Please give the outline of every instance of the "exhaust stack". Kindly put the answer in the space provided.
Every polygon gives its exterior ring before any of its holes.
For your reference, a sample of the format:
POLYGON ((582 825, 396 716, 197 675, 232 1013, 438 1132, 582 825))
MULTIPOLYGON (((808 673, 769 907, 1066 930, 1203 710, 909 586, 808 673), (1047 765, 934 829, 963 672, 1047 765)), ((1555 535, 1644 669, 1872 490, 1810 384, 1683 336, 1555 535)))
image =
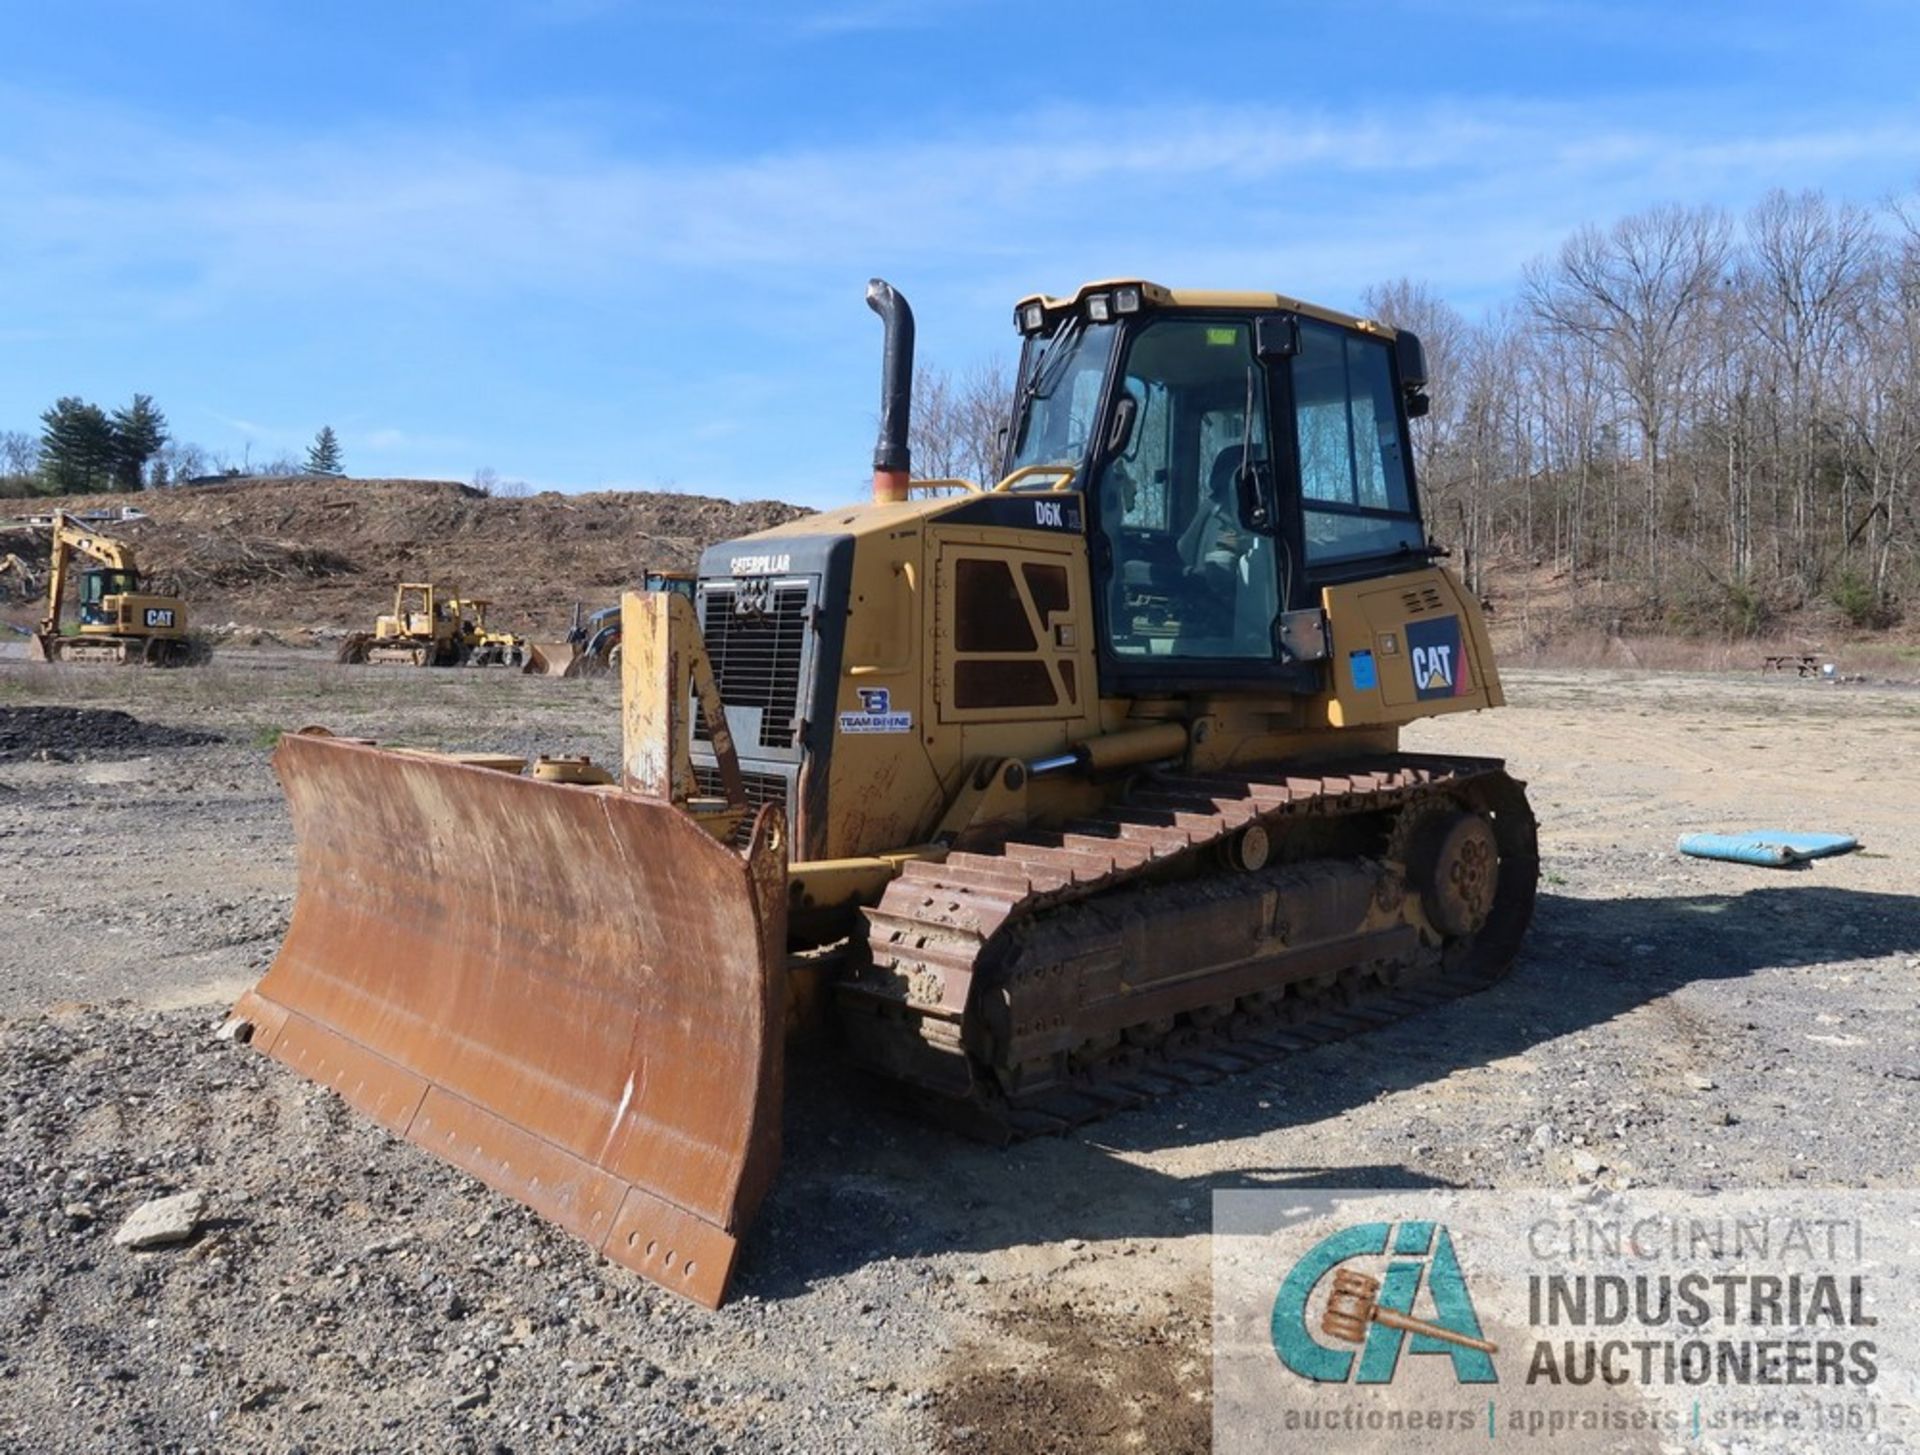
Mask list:
POLYGON ((907 500, 911 466, 909 435, 914 342, 914 318, 906 299, 886 281, 877 278, 869 281, 865 300, 885 325, 882 392, 879 432, 874 458, 873 497, 876 503, 895 503, 907 500))

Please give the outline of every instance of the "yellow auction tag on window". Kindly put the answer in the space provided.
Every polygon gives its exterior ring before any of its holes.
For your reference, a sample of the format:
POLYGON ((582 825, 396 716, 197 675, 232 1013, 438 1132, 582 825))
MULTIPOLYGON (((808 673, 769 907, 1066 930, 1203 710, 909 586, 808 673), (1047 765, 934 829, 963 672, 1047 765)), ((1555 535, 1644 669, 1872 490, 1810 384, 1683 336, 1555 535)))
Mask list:
POLYGON ((1206 331, 1206 342, 1212 346, 1232 346, 1238 343, 1239 333, 1237 327, 1209 327, 1206 331))

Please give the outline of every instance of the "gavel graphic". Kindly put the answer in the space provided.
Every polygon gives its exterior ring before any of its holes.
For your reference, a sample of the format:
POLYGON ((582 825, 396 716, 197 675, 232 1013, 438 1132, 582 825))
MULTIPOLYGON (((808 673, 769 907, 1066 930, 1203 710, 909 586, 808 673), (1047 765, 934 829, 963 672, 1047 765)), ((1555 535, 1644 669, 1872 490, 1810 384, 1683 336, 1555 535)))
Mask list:
POLYGON ((1378 1307, 1380 1281, 1368 1275, 1349 1270, 1337 1270, 1321 1326, 1323 1333, 1347 1342, 1359 1343, 1365 1340, 1368 1322, 1372 1322, 1490 1353, 1498 1352, 1496 1343, 1463 1335, 1432 1323, 1378 1307))

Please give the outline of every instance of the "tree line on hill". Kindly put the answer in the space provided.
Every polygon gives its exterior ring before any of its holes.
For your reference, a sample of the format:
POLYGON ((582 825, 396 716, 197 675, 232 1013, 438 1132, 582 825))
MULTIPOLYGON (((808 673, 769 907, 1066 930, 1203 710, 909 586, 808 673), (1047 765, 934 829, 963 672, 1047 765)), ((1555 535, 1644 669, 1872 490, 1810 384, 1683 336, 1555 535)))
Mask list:
POLYGON ((1920 598, 1920 209, 1895 203, 1877 211, 1810 193, 1773 192, 1738 220, 1715 208, 1659 207, 1578 231, 1526 270, 1517 299, 1474 322, 1419 283, 1401 280, 1370 291, 1365 310, 1424 339, 1434 407, 1415 428, 1416 463, 1434 536, 1459 548, 1470 580, 1483 587, 1487 561, 1521 559, 1556 569, 1574 580, 1619 583, 1642 625, 1754 634, 1780 613, 1822 605, 1858 626, 1890 625, 1920 598))
MULTIPOLYGON (((1489 590, 1490 564, 1543 567, 1627 603, 1621 626, 1755 634, 1783 612, 1820 605, 1858 626, 1890 625, 1920 600, 1920 208, 1895 203, 1876 211, 1811 193, 1773 193, 1737 220, 1714 208, 1660 207, 1579 231, 1525 271, 1517 297, 1474 321, 1424 283, 1404 278, 1366 290, 1360 311, 1421 336, 1428 359, 1432 410, 1412 428, 1428 527, 1476 589, 1489 590)), ((914 468, 925 477, 992 478, 1012 397, 1011 379, 987 366, 959 378, 935 368, 918 371, 913 418, 914 468)))
POLYGON ((322 427, 301 460, 289 454, 255 467, 248 457, 237 463, 194 444, 172 440, 165 416, 149 395, 135 394, 127 406, 109 411, 75 396, 63 396, 42 414, 40 433, 0 429, 0 497, 133 492, 217 476, 343 475, 342 447, 332 427, 322 427))

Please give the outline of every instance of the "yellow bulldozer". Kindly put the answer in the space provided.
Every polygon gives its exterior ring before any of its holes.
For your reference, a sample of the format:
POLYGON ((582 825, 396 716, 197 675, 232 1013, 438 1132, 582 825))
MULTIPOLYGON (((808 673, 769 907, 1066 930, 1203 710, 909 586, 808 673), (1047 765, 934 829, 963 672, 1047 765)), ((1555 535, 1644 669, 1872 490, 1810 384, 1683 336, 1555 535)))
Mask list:
POLYGON ((907 446, 914 323, 904 298, 876 279, 867 297, 888 328, 873 498, 707 549, 693 594, 631 593, 622 600, 623 757, 615 784, 565 784, 309 731, 284 740, 275 756, 296 831, 299 885, 290 931, 272 967, 235 1008, 233 1032, 662 1286, 716 1305, 779 1156, 785 1030, 801 1020, 940 1119, 997 1141, 1058 1130, 1480 990, 1509 969, 1533 909, 1538 852, 1524 789, 1498 761, 1400 751, 1404 723, 1504 702, 1481 612, 1427 541, 1408 430, 1427 405, 1423 350, 1413 334, 1267 292, 1189 292, 1123 279, 1017 304, 1022 353, 998 483, 913 480, 907 446))
POLYGON ((374 631, 350 634, 335 653, 341 663, 433 667, 462 666, 503 666, 531 672, 545 670, 538 653, 522 636, 490 630, 486 620, 490 599, 458 596, 457 589, 426 582, 402 582, 396 585, 393 612, 377 617, 374 631))
POLYGON ((134 548, 63 511, 53 514, 44 614, 29 642, 30 655, 37 661, 181 666, 199 656, 189 635, 186 605, 179 597, 149 591, 137 564, 134 548), (70 633, 64 620, 66 590, 69 578, 77 573, 78 621, 70 633))

